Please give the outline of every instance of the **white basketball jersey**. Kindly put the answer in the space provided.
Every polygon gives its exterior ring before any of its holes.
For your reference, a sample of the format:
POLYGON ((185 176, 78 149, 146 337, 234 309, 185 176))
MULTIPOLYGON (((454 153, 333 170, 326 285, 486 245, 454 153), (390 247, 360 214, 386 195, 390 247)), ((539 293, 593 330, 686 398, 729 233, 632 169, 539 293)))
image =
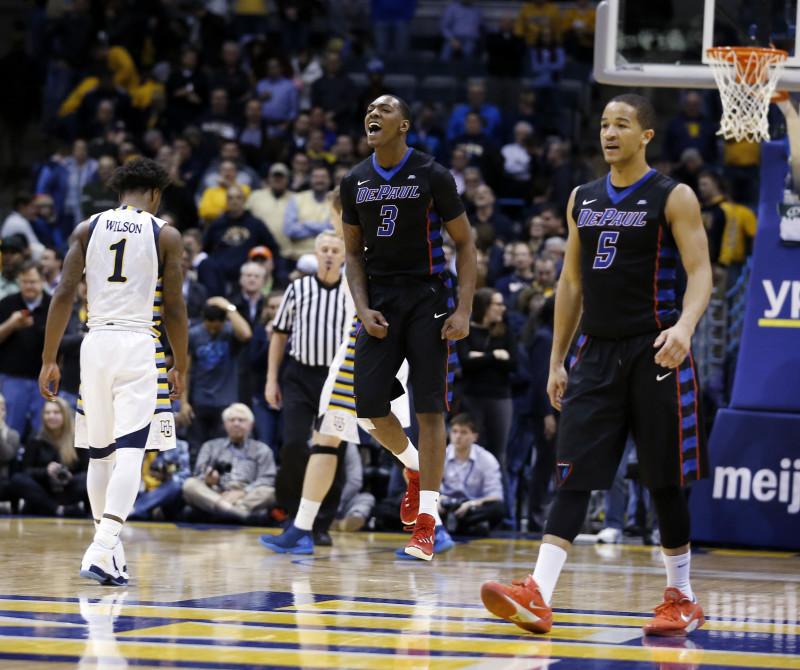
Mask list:
POLYGON ((158 235, 165 222, 141 210, 124 205, 102 212, 91 219, 89 240, 86 255, 86 276, 88 299, 88 325, 89 329, 108 328, 151 332, 157 335, 161 321, 162 286, 158 249, 158 235))

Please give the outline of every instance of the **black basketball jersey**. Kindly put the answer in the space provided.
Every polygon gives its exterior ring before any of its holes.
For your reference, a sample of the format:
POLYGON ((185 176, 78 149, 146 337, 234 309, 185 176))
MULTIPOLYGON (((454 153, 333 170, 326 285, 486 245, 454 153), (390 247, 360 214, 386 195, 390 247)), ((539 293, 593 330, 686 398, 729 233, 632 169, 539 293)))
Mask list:
POLYGON ((678 183, 652 169, 645 176, 623 190, 612 187, 610 175, 581 186, 576 191, 572 214, 578 230, 581 247, 580 261, 583 292, 583 316, 581 329, 586 335, 614 339, 630 337, 667 328, 675 324, 679 315, 676 305, 676 275, 679 256, 665 214, 666 200, 678 183))
POLYGON ((429 276, 441 273, 445 266, 442 244, 442 223, 454 219, 464 211, 464 205, 458 195, 453 177, 446 168, 435 162, 432 156, 409 148, 400 163, 390 170, 382 169, 374 154, 354 167, 342 181, 340 189, 344 224, 361 226, 365 245, 364 257, 367 275, 373 277, 401 275, 429 276))

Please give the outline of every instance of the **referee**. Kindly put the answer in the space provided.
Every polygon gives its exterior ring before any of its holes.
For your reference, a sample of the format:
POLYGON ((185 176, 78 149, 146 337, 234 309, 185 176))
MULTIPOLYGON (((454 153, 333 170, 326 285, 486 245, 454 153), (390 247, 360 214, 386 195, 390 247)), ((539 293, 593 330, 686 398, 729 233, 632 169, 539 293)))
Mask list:
MULTIPOLYGON (((352 308, 347 309, 347 290, 342 284, 342 268, 345 250, 343 241, 331 231, 319 234, 314 242, 318 267, 316 274, 295 279, 287 289, 274 320, 273 333, 270 339, 265 399, 271 407, 282 410, 283 443, 280 454, 280 466, 276 481, 276 502, 292 516, 297 512, 309 453, 308 443, 317 413, 321 394, 330 366, 352 320, 352 308), (289 353, 283 366, 284 358, 288 343, 289 353)), ((336 483, 323 502, 315 524, 315 543, 324 546, 329 545, 327 530, 334 519, 341 491, 342 475, 337 471, 336 483)))

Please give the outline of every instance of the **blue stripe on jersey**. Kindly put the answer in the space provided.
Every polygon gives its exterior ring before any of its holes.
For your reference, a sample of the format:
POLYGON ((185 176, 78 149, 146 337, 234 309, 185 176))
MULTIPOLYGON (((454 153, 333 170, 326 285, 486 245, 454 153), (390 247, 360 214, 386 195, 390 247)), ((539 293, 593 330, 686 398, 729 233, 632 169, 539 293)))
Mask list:
POLYGON ((676 268, 660 268, 656 279, 663 280, 676 280, 676 268))
POLYGON ((381 167, 378 162, 374 152, 372 156, 372 165, 375 170, 384 180, 389 181, 400 171, 407 161, 413 150, 409 147, 400 162, 396 165, 388 170, 381 167))
POLYGON ((159 241, 161 228, 157 223, 153 217, 151 217, 152 228, 156 252, 156 258, 160 260, 158 260, 159 270, 159 274, 161 274, 161 266, 159 248, 159 241))
POLYGON ((647 173, 633 184, 620 191, 615 188, 611 182, 611 173, 609 172, 606 179, 606 188, 609 199, 616 205, 636 190, 654 175, 656 174, 656 170, 652 168, 647 173))
POLYGON ((87 239, 87 247, 88 249, 88 244, 91 239, 91 237, 97 224, 101 214, 97 214, 94 218, 90 223, 89 228, 87 239))
POLYGON ((696 458, 690 458, 683 461, 683 473, 684 477, 689 474, 693 472, 697 472, 697 463, 696 458))
POLYGON ((674 289, 666 289, 657 291, 657 297, 659 301, 663 301, 665 302, 670 301, 674 301, 676 297, 676 293, 674 289))
POLYGON ((682 451, 686 452, 687 451, 695 449, 697 445, 697 439, 695 435, 690 435, 692 436, 685 437, 682 442, 682 451))
POLYGON ((661 259, 668 258, 677 258, 677 249, 671 246, 662 246, 659 252, 659 256, 661 259))
MULTIPOLYGON (((153 307, 152 319, 153 321, 152 332, 160 338, 161 334, 160 325, 161 327, 161 308, 163 300, 163 277, 159 275, 156 283, 153 307)), ((163 351, 163 348, 160 348, 157 344, 156 352, 163 351)), ((155 221, 152 225, 156 226, 155 221)))
POLYGON ((694 427, 696 424, 696 418, 693 413, 689 415, 682 418, 681 428, 685 430, 694 427))
POLYGON ((693 390, 680 396, 681 400, 681 406, 686 406, 694 403, 695 399, 695 395, 693 390))
POLYGON ((686 367, 679 372, 679 382, 683 383, 687 382, 693 379, 693 372, 691 367, 686 367))

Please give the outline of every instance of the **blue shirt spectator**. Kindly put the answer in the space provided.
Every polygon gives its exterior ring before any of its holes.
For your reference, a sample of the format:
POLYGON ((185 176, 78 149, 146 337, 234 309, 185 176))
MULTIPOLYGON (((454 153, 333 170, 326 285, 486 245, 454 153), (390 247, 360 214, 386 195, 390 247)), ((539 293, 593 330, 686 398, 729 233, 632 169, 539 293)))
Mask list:
POLYGON ((473 4, 473 0, 454 0, 447 5, 441 17, 440 26, 444 41, 442 52, 442 60, 449 60, 456 54, 466 57, 470 57, 474 54, 481 35, 481 10, 473 4))
POLYGON ((469 84, 467 94, 468 101, 454 107, 449 120, 447 132, 447 139, 452 142, 456 138, 465 132, 465 123, 467 115, 473 111, 479 113, 482 119, 484 131, 495 141, 500 142, 502 119, 499 109, 495 106, 486 102, 486 87, 484 81, 474 81, 469 84))
POLYGON ((209 314, 204 314, 204 322, 191 328, 189 332, 189 352, 192 360, 190 396, 192 406, 223 407, 236 401, 238 392, 238 370, 237 355, 239 346, 234 334, 232 325, 223 321, 212 320, 209 314))
POLYGON ((550 88, 555 86, 566 64, 565 52, 562 46, 551 43, 543 43, 530 49, 531 68, 533 75, 531 86, 535 88, 550 88))
POLYGON ((489 499, 500 501, 504 499, 501 471, 498 460, 487 450, 470 440, 478 435, 470 428, 457 424, 454 418, 451 428, 451 442, 447 447, 442 485, 440 490, 441 496, 447 500, 474 500, 489 499), (458 431, 458 437, 453 435, 458 431))
POLYGON ((267 64, 267 77, 259 81, 256 85, 256 94, 262 102, 261 113, 263 120, 270 124, 287 124, 298 115, 299 107, 298 91, 293 82, 284 76, 279 60, 275 58, 270 58, 267 64))
POLYGON ((516 299, 520 291, 531 285, 534 279, 532 254, 527 244, 523 242, 517 242, 513 244, 512 261, 514 270, 511 274, 498 279, 495 284, 496 290, 502 294, 506 305, 511 310, 517 310, 516 299))

